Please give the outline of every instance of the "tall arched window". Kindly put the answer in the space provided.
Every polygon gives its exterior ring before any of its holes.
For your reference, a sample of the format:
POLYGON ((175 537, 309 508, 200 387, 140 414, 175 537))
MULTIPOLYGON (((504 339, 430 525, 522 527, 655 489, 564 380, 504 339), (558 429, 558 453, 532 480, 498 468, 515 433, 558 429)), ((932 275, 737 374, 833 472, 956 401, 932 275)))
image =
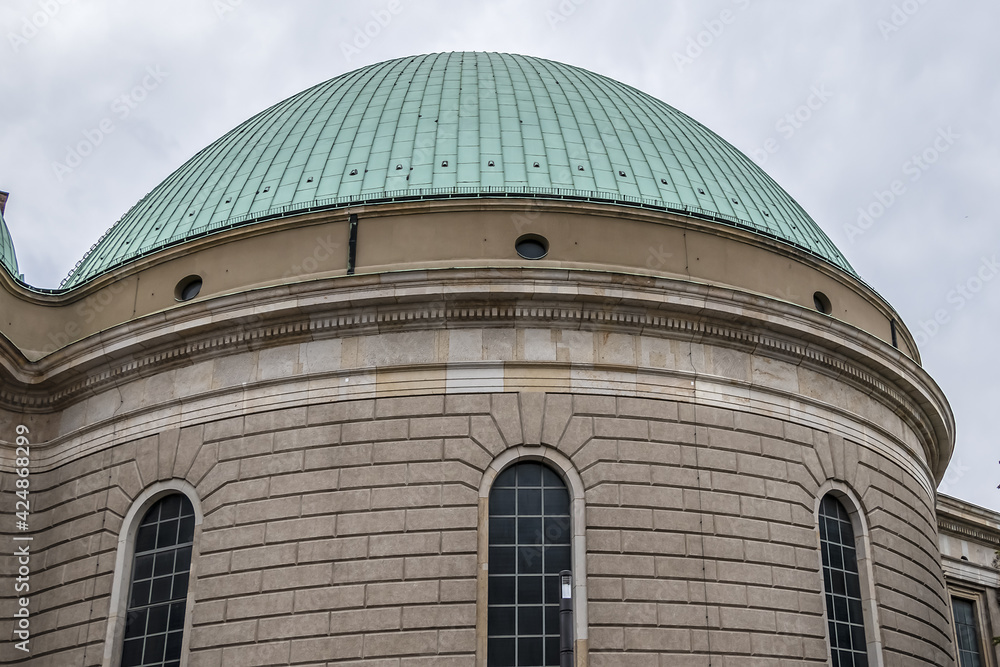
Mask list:
POLYGON ((832 664, 859 667, 868 667, 868 655, 855 534, 850 515, 841 502, 831 493, 822 498, 819 510, 819 524, 821 543, 822 563, 832 664))
POLYGON ((560 476, 547 466, 531 461, 514 464, 497 475, 489 495, 489 517, 487 663, 491 666, 536 666, 559 665, 559 571, 571 569, 571 548, 573 540, 569 493, 560 476))
POLYGON ((179 667, 183 637, 184 619, 195 524, 195 512, 189 499, 181 494, 171 494, 157 501, 147 512, 139 525, 136 535, 122 652, 121 667, 179 667))

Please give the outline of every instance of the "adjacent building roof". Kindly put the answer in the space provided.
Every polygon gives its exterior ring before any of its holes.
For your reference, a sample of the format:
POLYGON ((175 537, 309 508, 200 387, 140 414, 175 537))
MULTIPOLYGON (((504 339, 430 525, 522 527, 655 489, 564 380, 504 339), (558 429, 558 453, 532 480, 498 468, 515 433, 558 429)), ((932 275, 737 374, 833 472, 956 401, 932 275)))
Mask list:
POLYGON ((677 211, 740 227, 791 244, 853 274, 850 264, 806 212, 750 159, 701 124, 664 103, 629 86, 582 69, 534 57, 478 52, 413 56, 368 66, 312 87, 251 118, 194 156, 126 213, 73 270, 64 284, 70 287, 161 248, 230 227, 321 208, 411 199, 528 196, 599 201, 677 211))

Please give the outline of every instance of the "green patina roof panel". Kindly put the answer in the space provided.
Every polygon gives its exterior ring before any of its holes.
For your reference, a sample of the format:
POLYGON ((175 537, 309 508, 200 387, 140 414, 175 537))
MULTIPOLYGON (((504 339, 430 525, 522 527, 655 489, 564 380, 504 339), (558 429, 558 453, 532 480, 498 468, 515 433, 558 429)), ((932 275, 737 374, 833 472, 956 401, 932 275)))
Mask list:
POLYGON ((4 221, 2 213, 0 213, 0 263, 14 278, 19 278, 19 271, 12 238, 4 221))
MULTIPOLYGON (((64 284, 73 286, 139 257, 190 238, 271 217, 311 209, 390 199, 524 195, 600 201, 693 213, 789 243, 854 274, 848 262, 805 211, 752 161, 704 126, 662 102, 624 84, 575 67, 531 57, 479 52, 435 54, 403 58, 373 65, 337 77, 280 102, 242 124, 193 157, 123 216, 71 273, 64 284)), ((10 245, 4 229, 0 243, 10 245)))

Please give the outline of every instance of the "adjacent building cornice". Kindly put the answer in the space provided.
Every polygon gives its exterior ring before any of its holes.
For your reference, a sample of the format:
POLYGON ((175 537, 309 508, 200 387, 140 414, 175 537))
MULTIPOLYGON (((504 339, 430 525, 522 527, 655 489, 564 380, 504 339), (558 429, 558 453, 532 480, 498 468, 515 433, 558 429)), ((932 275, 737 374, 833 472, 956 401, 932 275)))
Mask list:
POLYGON ((939 493, 936 506, 937 514, 937 521, 940 532, 954 535, 961 538, 970 539, 993 548, 1000 549, 1000 513, 939 493))

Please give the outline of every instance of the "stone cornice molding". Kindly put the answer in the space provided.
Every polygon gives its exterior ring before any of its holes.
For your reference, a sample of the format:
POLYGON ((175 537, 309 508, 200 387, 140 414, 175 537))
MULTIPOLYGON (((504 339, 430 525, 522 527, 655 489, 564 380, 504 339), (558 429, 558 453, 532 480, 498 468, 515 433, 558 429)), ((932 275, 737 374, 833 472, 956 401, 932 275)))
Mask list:
POLYGON ((940 532, 950 533, 960 537, 972 539, 986 545, 996 548, 1000 548, 1000 533, 990 532, 974 526, 967 523, 954 521, 939 517, 937 523, 940 532))
POLYGON ((949 533, 962 538, 975 540, 992 548, 1000 548, 1000 513, 942 494, 938 494, 936 506, 937 521, 940 532, 949 533))
POLYGON ((340 278, 258 290, 203 301, 128 323, 71 345, 34 364, 6 357, 4 367, 14 366, 17 377, 6 378, 0 393, 0 406, 20 412, 52 413, 111 386, 201 360, 277 344, 397 330, 471 326, 539 326, 613 330, 678 339, 704 340, 801 365, 847 383, 887 405, 911 426, 921 440, 932 475, 942 475, 953 445, 954 422, 951 410, 937 385, 912 360, 871 335, 829 317, 787 303, 734 290, 677 280, 644 278, 605 273, 539 269, 471 270, 454 269, 340 278))

